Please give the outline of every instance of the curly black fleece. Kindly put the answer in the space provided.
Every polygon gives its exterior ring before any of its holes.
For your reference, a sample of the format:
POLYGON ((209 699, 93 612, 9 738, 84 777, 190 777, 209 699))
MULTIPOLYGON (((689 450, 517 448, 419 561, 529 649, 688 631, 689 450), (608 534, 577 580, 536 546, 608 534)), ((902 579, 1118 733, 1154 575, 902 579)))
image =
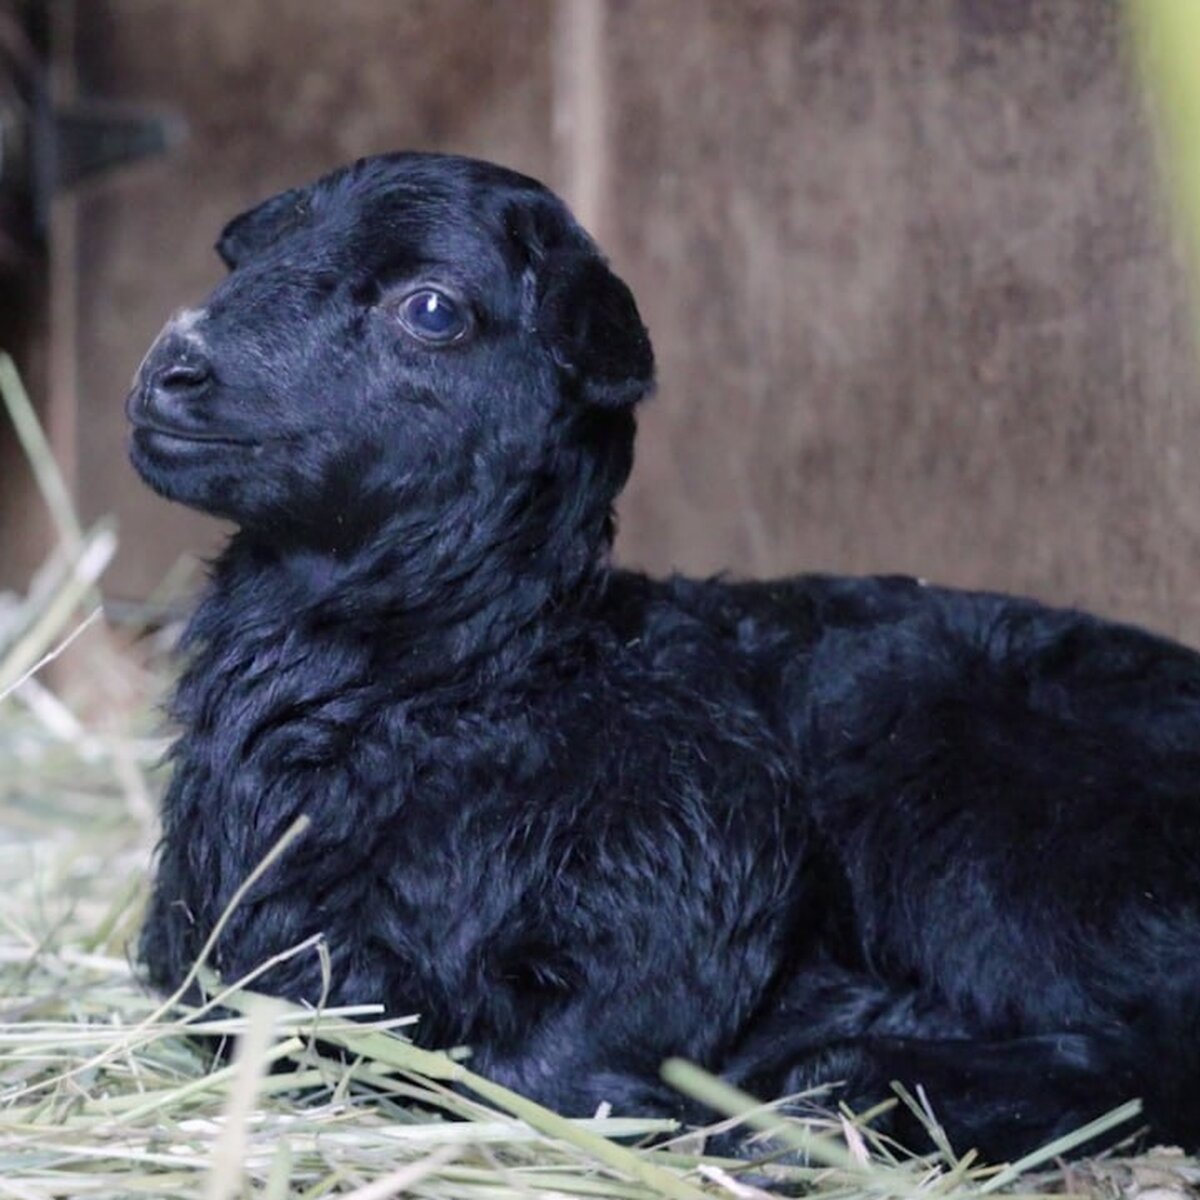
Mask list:
MULTIPOLYGON (((609 566, 613 502, 631 467, 635 403, 652 386, 652 349, 631 296, 560 202, 536 182, 486 163, 404 153, 365 161, 269 201, 230 224, 217 247, 232 270, 201 310, 176 316, 150 351, 129 401, 135 467, 157 492, 238 524, 185 635, 189 661, 173 706, 179 724, 156 886, 140 950, 155 986, 177 985, 236 887, 301 812, 313 826, 236 911, 217 948, 217 967, 231 980, 319 930, 329 943, 333 1003, 381 1001, 392 1014, 419 1013, 422 1044, 471 1046, 476 1068, 571 1115, 610 1101, 619 1112, 693 1115, 658 1078, 664 1058, 683 1054, 766 1097, 832 1080, 856 1107, 884 1098, 893 1079, 924 1088, 955 1143, 1008 1157, 1139 1095, 1156 1138, 1197 1145, 1200 1125, 1200 658, 1150 634, 1029 601, 926 587, 908 579, 807 577, 760 583, 650 579, 609 566), (399 318, 404 297, 432 286, 458 306, 467 327, 455 341, 429 345, 399 318)), ((262 985, 299 1001, 319 996, 318 958, 304 954, 269 972, 262 985)))

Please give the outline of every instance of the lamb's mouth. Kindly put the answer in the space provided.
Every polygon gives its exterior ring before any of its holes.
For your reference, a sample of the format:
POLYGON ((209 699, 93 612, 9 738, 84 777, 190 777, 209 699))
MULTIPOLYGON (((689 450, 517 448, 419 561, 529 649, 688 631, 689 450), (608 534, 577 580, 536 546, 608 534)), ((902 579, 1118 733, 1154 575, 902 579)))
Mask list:
POLYGON ((253 439, 237 437, 223 434, 181 429, 176 427, 143 420, 131 421, 135 438, 141 434, 149 434, 179 442, 221 446, 236 446, 247 447, 257 444, 253 439))

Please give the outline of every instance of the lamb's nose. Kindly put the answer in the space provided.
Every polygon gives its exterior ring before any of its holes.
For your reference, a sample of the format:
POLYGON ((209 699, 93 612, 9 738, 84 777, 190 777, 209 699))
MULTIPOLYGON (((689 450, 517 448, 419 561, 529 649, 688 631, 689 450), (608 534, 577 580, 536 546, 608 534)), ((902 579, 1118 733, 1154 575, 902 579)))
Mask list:
POLYGON ((133 423, 147 422, 159 425, 189 424, 207 407, 204 402, 214 388, 214 373, 206 357, 192 348, 159 342, 140 367, 133 388, 126 399, 126 414, 133 423))

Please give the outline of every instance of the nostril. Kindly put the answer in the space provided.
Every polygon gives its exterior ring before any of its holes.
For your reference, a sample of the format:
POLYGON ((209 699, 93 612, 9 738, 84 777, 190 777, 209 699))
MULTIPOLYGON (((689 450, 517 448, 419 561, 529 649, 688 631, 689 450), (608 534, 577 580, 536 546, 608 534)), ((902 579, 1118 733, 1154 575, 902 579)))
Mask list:
POLYGON ((211 372, 207 365, 200 363, 176 363, 160 372, 154 380, 154 386, 158 389, 176 393, 194 391, 207 384, 211 376, 211 372))

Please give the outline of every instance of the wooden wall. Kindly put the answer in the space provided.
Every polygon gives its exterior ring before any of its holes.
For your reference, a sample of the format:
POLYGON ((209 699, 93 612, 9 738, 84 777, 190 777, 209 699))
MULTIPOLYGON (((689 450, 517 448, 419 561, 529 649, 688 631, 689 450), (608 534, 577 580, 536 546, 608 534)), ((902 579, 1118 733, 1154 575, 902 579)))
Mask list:
POLYGON ((1200 639, 1200 415, 1186 294, 1154 176, 1153 147, 1127 62, 1118 5, 1082 0, 920 0, 913 4, 647 1, 612 5, 607 39, 610 92, 622 104, 613 129, 610 247, 638 284, 661 353, 662 402, 646 415, 639 475, 625 505, 626 552, 647 563, 676 562, 690 570, 896 569, 958 584, 1013 589, 1089 605, 1200 639))
POLYGON ((655 569, 780 573, 807 570, 893 570, 1084 604, 1200 640, 1200 406, 1184 284, 1155 180, 1151 138, 1131 76, 1116 5, 1088 0, 524 0, 342 0, 90 0, 79 7, 78 68, 83 88, 115 98, 178 107, 192 128, 182 152, 93 190, 78 207, 78 484, 86 512, 118 511, 125 543, 110 585, 117 593, 145 593, 181 548, 212 549, 215 529, 148 496, 123 464, 120 401, 142 350, 170 309, 200 297, 219 272, 209 247, 223 219, 265 194, 364 153, 406 146, 484 154, 548 179, 567 193, 637 291, 659 352, 661 388, 644 415, 639 462, 622 510, 621 557, 655 569))

